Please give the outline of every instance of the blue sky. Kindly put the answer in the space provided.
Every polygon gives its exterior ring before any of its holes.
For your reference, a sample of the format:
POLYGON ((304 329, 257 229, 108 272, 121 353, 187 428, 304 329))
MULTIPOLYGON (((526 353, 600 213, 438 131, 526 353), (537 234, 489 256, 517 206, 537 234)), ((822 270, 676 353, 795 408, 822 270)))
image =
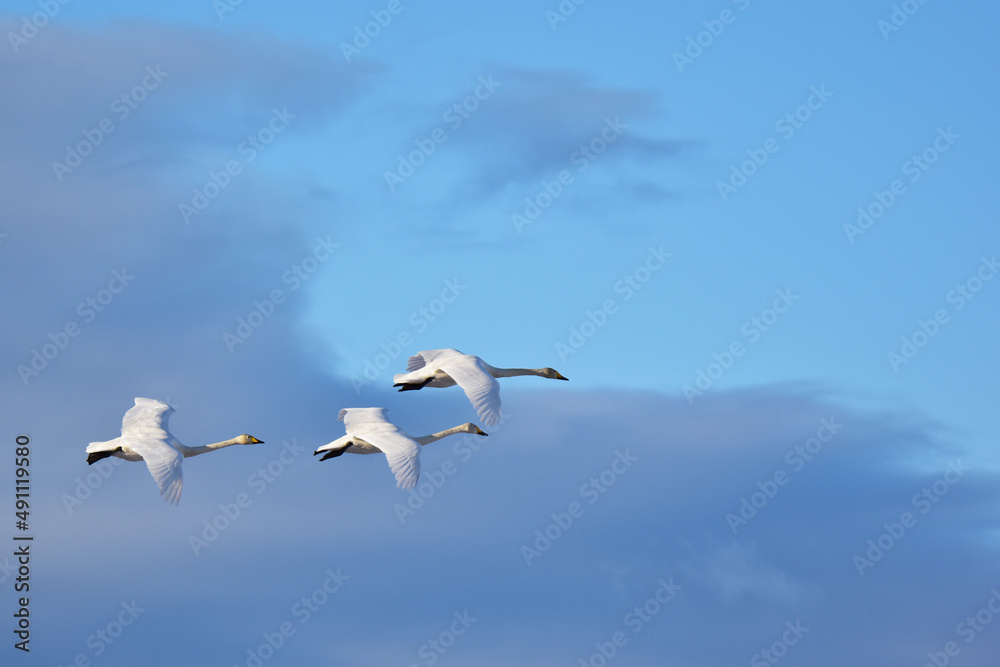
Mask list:
MULTIPOLYGON (((0 265, 3 309, 4 497, 12 500, 15 437, 32 440, 32 652, 1 649, 19 664, 189 665, 504 665, 601 664, 703 666, 741 664, 922 665, 943 654, 959 665, 990 665, 1000 647, 997 502, 999 237, 991 207, 997 163, 996 8, 988 3, 709 3, 513 2, 495 5, 399 3, 222 3, 4 3, 0 55, 0 265), (342 435, 341 407, 384 406, 403 429, 417 435, 476 419, 458 390, 396 393, 390 379, 417 350, 454 347, 500 366, 555 366, 570 383, 520 377, 503 381, 504 421, 489 437, 446 440, 423 451, 422 497, 396 489, 384 460, 352 456, 318 463, 311 450, 342 435), (180 506, 165 505, 141 464, 86 466, 86 443, 113 438, 136 395, 173 404, 171 431, 189 446, 250 432, 267 443, 190 460, 180 506)), ((0 559, 5 614, 17 609, 9 560, 0 559)))

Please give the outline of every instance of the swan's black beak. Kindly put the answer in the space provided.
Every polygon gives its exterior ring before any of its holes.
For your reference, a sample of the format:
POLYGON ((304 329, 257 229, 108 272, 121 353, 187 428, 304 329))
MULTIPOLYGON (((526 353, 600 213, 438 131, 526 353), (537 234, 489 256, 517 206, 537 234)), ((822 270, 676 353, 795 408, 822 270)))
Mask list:
POLYGON ((251 443, 252 444, 264 444, 264 441, 258 439, 252 436, 250 437, 251 443))
POLYGON ((479 435, 484 436, 488 436, 489 434, 483 431, 478 427, 474 427, 476 428, 476 434, 479 435))
POLYGON ((556 379, 567 381, 568 381, 568 378, 565 377, 557 372, 555 380, 556 379))

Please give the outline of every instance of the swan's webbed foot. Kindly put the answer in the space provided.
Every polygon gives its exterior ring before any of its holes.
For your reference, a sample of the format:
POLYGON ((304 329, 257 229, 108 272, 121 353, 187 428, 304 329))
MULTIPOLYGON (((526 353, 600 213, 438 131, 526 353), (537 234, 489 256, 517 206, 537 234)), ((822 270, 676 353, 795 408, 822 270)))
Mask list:
POLYGON ((89 453, 87 459, 88 465, 91 465, 105 458, 112 456, 116 452, 123 451, 120 447, 113 450, 109 450, 89 453))
POLYGON ((399 391, 420 390, 430 382, 434 378, 428 378, 422 382, 418 383, 397 383, 392 386, 396 387, 400 387, 399 391))
MULTIPOLYGON (((323 456, 318 460, 324 461, 330 458, 337 457, 341 455, 346 451, 347 447, 346 446, 339 449, 326 451, 323 456)), ((320 452, 316 452, 313 454, 317 454, 320 452)))

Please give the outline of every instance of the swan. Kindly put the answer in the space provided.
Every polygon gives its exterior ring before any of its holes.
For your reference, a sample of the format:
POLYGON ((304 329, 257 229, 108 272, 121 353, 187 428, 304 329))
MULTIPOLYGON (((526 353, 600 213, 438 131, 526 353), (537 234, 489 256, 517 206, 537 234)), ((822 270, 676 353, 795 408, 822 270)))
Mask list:
POLYGON ((177 506, 180 497, 183 480, 181 465, 183 458, 194 456, 232 445, 263 444, 261 440, 247 434, 243 434, 233 439, 197 447, 186 447, 169 433, 167 424, 170 414, 175 411, 167 404, 154 399, 136 397, 134 406, 127 411, 123 418, 120 437, 104 442, 90 442, 86 449, 89 466, 106 457, 113 456, 129 461, 145 461, 148 468, 166 502, 177 506))
POLYGON ((345 422, 346 435, 316 449, 314 455, 326 452, 320 461, 339 456, 346 452, 360 454, 384 453, 396 478, 398 488, 411 489, 417 484, 420 471, 419 455, 420 447, 457 433, 471 433, 484 436, 489 435, 470 422, 428 436, 411 437, 387 419, 388 410, 384 408, 345 408, 340 411, 338 419, 345 422))
POLYGON ((484 424, 488 426, 498 423, 501 412, 499 385, 495 378, 530 375, 560 380, 569 380, 552 368, 531 369, 523 368, 496 368, 476 356, 464 354, 455 349, 423 350, 408 358, 407 373, 393 375, 394 386, 400 387, 399 391, 418 390, 425 386, 436 387, 448 387, 458 384, 465 392, 484 424))

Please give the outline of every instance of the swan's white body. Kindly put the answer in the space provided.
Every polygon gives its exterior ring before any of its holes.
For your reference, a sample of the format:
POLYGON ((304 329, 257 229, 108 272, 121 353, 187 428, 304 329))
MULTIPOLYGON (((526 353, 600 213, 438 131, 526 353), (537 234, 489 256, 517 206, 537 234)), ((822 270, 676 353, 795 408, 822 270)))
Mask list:
POLYGON ((186 447, 169 433, 167 423, 173 408, 158 400, 136 397, 134 406, 124 415, 120 437, 105 442, 91 442, 86 449, 89 465, 110 455, 129 461, 145 461, 148 468, 166 502, 176 505, 179 501, 183 482, 181 465, 183 458, 193 456, 236 444, 257 444, 263 442, 246 433, 230 440, 198 447, 186 447))
POLYGON ((320 461, 346 453, 366 454, 385 453, 399 488, 410 489, 416 485, 420 475, 419 447, 460 432, 487 435, 474 425, 468 423, 430 435, 415 437, 410 436, 388 420, 386 408, 345 408, 340 411, 338 419, 344 421, 347 434, 328 444, 317 448, 313 455, 326 452, 320 461))
POLYGON ((401 386, 400 391, 420 389, 425 386, 440 388, 458 385, 463 389, 485 425, 493 425, 499 422, 501 411, 499 384, 495 378, 530 375, 562 380, 568 380, 552 368, 531 369, 523 368, 496 368, 476 356, 464 354, 455 349, 421 351, 408 359, 407 373, 393 375, 394 386, 401 386))

